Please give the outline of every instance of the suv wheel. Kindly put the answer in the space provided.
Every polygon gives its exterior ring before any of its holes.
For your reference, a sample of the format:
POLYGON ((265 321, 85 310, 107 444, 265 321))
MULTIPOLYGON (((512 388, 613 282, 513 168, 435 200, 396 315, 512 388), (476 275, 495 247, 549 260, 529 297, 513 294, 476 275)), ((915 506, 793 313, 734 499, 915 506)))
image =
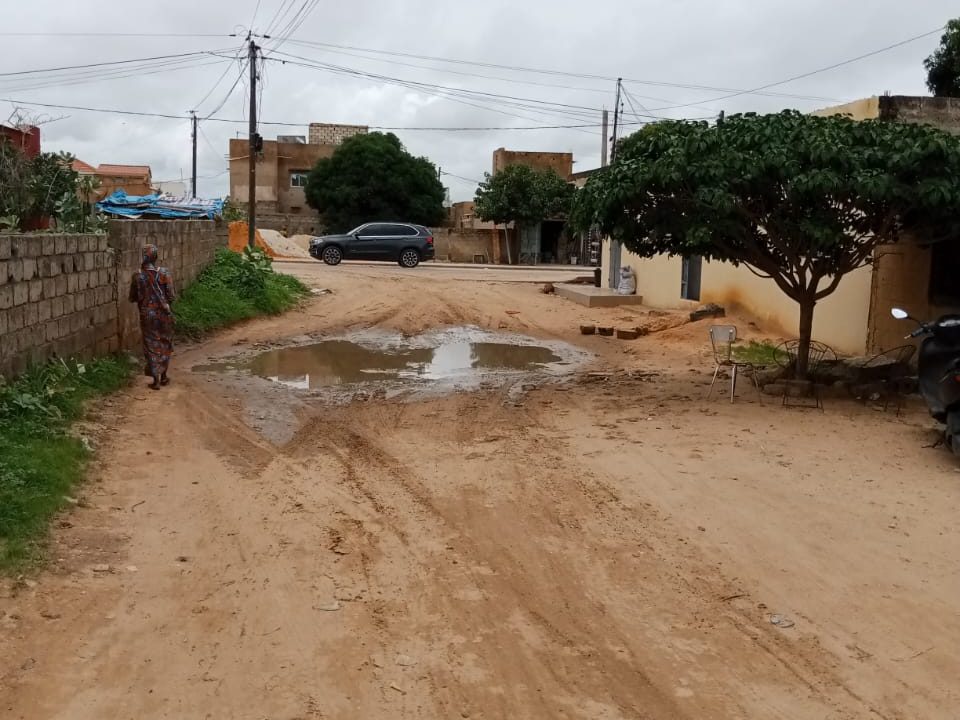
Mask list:
POLYGON ((322 253, 322 259, 327 265, 334 266, 339 265, 344 257, 339 247, 332 246, 324 249, 322 253))
POLYGON ((399 259, 399 263, 402 267, 409 268, 415 268, 420 262, 420 253, 415 249, 409 248, 402 251, 399 259))

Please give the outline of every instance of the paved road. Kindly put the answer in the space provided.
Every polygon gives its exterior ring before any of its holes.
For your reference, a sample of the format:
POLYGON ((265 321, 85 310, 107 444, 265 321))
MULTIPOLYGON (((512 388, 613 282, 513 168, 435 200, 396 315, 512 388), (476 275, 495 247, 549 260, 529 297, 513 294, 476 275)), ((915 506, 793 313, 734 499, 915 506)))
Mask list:
POLYGON ((592 275, 593 268, 577 266, 508 266, 441 263, 425 263, 412 270, 404 269, 393 263, 347 262, 337 267, 331 267, 313 260, 295 261, 276 261, 277 268, 287 273, 314 279, 325 276, 337 277, 336 273, 345 273, 405 279, 418 278, 491 282, 524 282, 529 283, 568 282, 575 278, 592 275))

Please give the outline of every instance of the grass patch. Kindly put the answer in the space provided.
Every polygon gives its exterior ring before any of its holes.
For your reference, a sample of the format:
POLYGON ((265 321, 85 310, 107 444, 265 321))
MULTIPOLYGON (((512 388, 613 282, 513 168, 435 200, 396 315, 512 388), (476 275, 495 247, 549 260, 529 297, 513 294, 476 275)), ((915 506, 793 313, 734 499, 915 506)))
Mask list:
POLYGON ((83 477, 90 452, 81 440, 68 434, 71 423, 81 417, 86 400, 118 390, 128 382, 133 369, 129 358, 116 356, 85 363, 58 360, 32 369, 10 384, 0 384, 0 571, 11 572, 27 567, 40 557, 50 518, 67 502, 66 497, 83 477))
POLYGON ((745 345, 734 345, 732 352, 734 360, 739 362, 750 363, 756 366, 772 366, 777 364, 777 346, 767 341, 759 342, 752 340, 745 345))
POLYGON ((217 252, 215 262, 208 268, 182 294, 173 305, 177 334, 183 337, 197 338, 217 329, 259 316, 279 314, 291 308, 303 297, 309 294, 309 289, 294 277, 273 272, 271 259, 260 250, 247 250, 242 254, 223 249, 217 252))

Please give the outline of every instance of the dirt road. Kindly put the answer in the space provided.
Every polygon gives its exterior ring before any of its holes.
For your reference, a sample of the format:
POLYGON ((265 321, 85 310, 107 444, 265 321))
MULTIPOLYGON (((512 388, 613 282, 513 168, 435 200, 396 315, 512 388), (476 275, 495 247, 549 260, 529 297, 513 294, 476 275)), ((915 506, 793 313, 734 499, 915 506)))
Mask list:
MULTIPOLYGON (((681 326, 631 342, 575 335, 579 321, 631 317, 641 310, 588 310, 539 293, 537 286, 448 280, 355 267, 302 266, 294 270, 314 285, 334 290, 280 320, 253 323, 178 354, 176 384, 158 394, 137 386, 105 407, 91 429, 101 446, 83 506, 62 517, 49 572, 6 589, 0 603, 0 715, 11 718, 80 720, 234 718, 245 720, 447 718, 724 719, 955 718, 960 702, 960 575, 957 562, 960 473, 946 452, 923 448, 936 437, 919 407, 898 418, 850 402, 828 401, 826 412, 785 409, 775 400, 759 404, 748 386, 736 403, 702 400, 710 370, 703 324, 681 326), (254 426, 274 410, 278 396, 183 370, 254 343, 375 326, 408 332, 467 323, 575 343, 597 354, 591 370, 611 371, 533 390, 522 403, 505 403, 502 390, 410 402, 375 399, 335 408, 304 401, 286 442, 272 442, 254 426), (789 618, 792 628, 771 625, 771 613, 789 618)), ((670 318, 639 318, 665 326, 670 318)))

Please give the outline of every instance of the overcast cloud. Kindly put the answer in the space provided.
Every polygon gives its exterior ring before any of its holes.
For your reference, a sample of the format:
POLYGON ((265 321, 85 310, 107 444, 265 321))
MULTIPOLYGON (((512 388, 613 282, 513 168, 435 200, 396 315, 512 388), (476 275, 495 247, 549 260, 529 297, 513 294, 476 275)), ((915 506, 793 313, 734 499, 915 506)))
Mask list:
MULTIPOLYGON (((309 121, 411 127, 514 127, 599 123, 599 108, 614 106, 613 81, 516 72, 502 69, 322 49, 294 42, 306 41, 661 83, 743 89, 755 88, 848 59, 937 28, 960 13, 955 0, 870 0, 793 0, 607 0, 601 3, 564 0, 493 0, 469 3, 428 0, 357 0, 347 3, 321 2, 280 51, 344 68, 411 81, 598 109, 593 111, 505 105, 503 99, 473 98, 463 103, 379 80, 272 62, 266 64, 261 120, 302 124, 302 128, 263 125, 262 135, 305 134, 309 121)), ((43 149, 69 151, 89 163, 150 164, 155 180, 190 177, 190 130, 188 121, 41 108, 30 102, 119 109, 184 116, 194 108, 204 117, 221 104, 239 74, 238 62, 200 55, 179 70, 124 78, 103 78, 113 67, 56 74, 2 75, 20 71, 210 50, 228 56, 238 51, 248 27, 258 0, 213 0, 126 5, 109 12, 69 0, 0 0, 0 33, 211 33, 222 37, 193 37, 1 36, 0 97, 23 101, 17 105, 54 121, 43 126, 43 149)), ((805 111, 887 91, 897 94, 926 94, 922 61, 939 42, 939 33, 873 57, 770 90, 809 98, 748 94, 717 100, 730 92, 629 82, 627 111, 674 117, 708 117, 718 112, 773 111, 789 106, 805 111)), ((470 199, 496 148, 574 152, 576 171, 599 165, 600 128, 477 132, 396 131, 409 150, 468 180, 444 176, 454 200, 470 199)), ((203 196, 222 196, 229 192, 226 158, 228 138, 246 134, 246 125, 206 121, 199 145, 199 191, 203 196)), ((305 0, 262 0, 252 28, 263 33, 283 6, 297 9, 305 0)), ((240 83, 215 117, 242 120, 246 115, 246 81, 240 83)), ((11 103, 0 101, 0 123, 15 109, 11 103)), ((262 41, 268 56, 273 41, 262 41)))

